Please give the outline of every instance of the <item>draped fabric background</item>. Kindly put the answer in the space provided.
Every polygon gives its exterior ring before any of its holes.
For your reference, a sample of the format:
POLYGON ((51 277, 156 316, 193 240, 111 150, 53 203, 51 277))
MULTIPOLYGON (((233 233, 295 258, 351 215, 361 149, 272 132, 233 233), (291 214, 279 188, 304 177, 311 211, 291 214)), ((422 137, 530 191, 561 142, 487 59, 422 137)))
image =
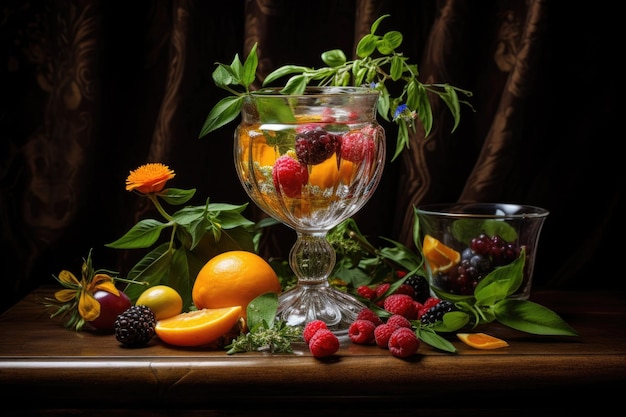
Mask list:
MULTIPOLYGON (((400 31, 405 35, 401 51, 419 66, 422 82, 446 82, 474 92, 471 101, 476 113, 464 108, 460 127, 451 135, 452 121, 442 103, 434 102, 435 129, 427 140, 419 131, 401 158, 387 164, 382 182, 368 205, 356 216, 357 224, 375 242, 381 235, 412 246, 413 204, 454 201, 491 201, 524 203, 546 207, 551 213, 543 229, 535 273, 536 287, 579 289, 598 287, 625 289, 621 260, 623 228, 625 176, 620 169, 617 86, 622 82, 616 63, 617 15, 609 6, 585 2, 580 9, 547 0, 320 0, 313 2, 274 0, 233 0, 219 4, 202 0, 56 0, 4 0, 1 7, 2 75, 0 126, 0 207, 2 266, 2 310, 35 286, 53 282, 52 275, 63 269, 76 270, 93 247, 94 266, 125 272, 134 262, 132 254, 103 247, 151 212, 123 187, 128 172, 147 162, 164 162, 178 173, 171 186, 198 189, 193 204, 202 204, 208 196, 212 202, 248 203, 232 164, 233 124, 200 140, 198 135, 208 111, 225 93, 215 87, 210 76, 217 62, 230 63, 237 52, 243 59, 254 43, 258 42, 260 80, 274 68, 287 63, 321 67, 320 52, 339 47, 349 55, 377 17, 390 13, 380 29, 400 31)), ((266 232, 261 248, 263 256, 284 257, 296 237, 291 230, 277 226, 266 232)), ((257 221, 264 215, 251 203, 246 216, 257 221)), ((390 146, 395 146, 395 125, 385 125, 390 146)))

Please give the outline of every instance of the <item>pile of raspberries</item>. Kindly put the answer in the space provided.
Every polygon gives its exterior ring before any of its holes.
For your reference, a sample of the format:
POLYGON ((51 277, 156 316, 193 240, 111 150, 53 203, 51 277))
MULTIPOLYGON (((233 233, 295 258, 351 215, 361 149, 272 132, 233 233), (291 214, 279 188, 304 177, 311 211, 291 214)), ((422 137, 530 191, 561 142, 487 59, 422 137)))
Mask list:
MULTIPOLYGON (((389 313, 389 317, 385 321, 369 308, 363 308, 348 330, 348 335, 353 344, 376 345, 381 348, 389 350, 394 357, 407 358, 417 353, 420 345, 420 341, 412 327, 411 320, 418 320, 424 321, 430 317, 428 313, 437 309, 438 305, 444 301, 436 297, 429 296, 421 302, 414 299, 413 294, 402 286, 392 294, 381 297, 389 288, 389 284, 381 284, 372 290, 372 299, 378 295, 379 300, 376 304, 384 309, 389 313)), ((335 354, 339 348, 340 343, 336 336, 329 330, 324 322, 320 320, 313 320, 306 325, 303 332, 303 337, 314 357, 323 357, 335 354)), ((364 291, 358 291, 363 295, 364 291)))

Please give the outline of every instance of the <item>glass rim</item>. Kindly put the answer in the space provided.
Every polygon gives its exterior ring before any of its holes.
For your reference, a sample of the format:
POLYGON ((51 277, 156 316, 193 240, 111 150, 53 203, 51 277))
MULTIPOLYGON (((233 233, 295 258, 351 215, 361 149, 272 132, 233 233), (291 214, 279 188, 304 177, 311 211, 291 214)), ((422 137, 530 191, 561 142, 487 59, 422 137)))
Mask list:
POLYGON ((379 91, 373 88, 362 86, 306 86, 303 93, 295 94, 284 94, 280 91, 285 87, 270 87, 264 88, 250 92, 250 97, 298 97, 302 96, 311 97, 318 97, 342 95, 353 95, 357 94, 366 95, 380 95, 379 91))
POLYGON ((549 215, 549 211, 544 208, 532 205, 508 203, 436 203, 418 206, 416 209, 417 214, 423 214, 443 217, 456 218, 497 219, 516 219, 539 218, 544 218, 549 215))

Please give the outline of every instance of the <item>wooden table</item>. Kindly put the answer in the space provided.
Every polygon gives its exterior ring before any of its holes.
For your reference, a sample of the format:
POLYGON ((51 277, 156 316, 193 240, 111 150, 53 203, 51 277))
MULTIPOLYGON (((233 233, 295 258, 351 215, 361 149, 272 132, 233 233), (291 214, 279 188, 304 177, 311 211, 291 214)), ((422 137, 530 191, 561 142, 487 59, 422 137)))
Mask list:
POLYGON ((295 346, 295 354, 251 353, 228 355, 222 350, 169 347, 155 337, 148 347, 137 349, 122 348, 113 335, 65 330, 61 320, 51 319, 38 298, 51 292, 42 289, 34 292, 0 316, 0 399, 5 416, 48 415, 77 415, 80 408, 90 416, 251 415, 346 415, 346 409, 363 416, 404 415, 407 409, 419 409, 422 416, 462 415, 528 415, 529 411, 537 412, 577 410, 587 406, 600 410, 626 401, 614 393, 626 380, 626 293, 536 292, 531 299, 558 313, 580 333, 578 337, 537 336, 515 331, 495 323, 481 326, 480 330, 507 340, 511 347, 494 350, 475 350, 451 338, 458 350, 457 354, 442 353, 422 343, 417 356, 407 360, 393 357, 387 350, 345 342, 336 356, 323 361, 313 358, 304 346, 295 346))

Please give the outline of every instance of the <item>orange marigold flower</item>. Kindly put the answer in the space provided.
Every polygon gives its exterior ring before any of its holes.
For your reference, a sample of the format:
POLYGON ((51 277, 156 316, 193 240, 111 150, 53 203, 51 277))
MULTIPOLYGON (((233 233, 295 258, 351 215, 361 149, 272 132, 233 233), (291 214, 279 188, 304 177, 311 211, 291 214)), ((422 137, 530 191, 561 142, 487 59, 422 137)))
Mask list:
POLYGON ((145 194, 152 193, 156 193, 162 191, 167 181, 175 177, 175 173, 167 166, 160 163, 149 163, 141 166, 130 173, 126 180, 126 190, 129 191, 136 190, 141 193, 145 194))

